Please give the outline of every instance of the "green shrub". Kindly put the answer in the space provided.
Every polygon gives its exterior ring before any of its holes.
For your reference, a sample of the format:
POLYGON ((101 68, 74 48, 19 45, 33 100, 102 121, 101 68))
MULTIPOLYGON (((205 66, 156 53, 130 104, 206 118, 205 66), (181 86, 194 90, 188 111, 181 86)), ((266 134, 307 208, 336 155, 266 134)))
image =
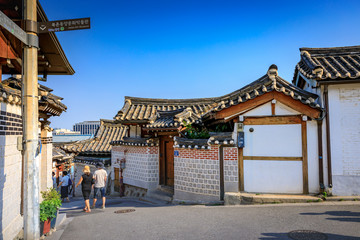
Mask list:
POLYGON ((42 191, 41 193, 43 200, 40 204, 40 221, 44 222, 46 220, 54 218, 56 215, 57 210, 61 207, 62 203, 61 202, 61 197, 59 193, 54 188, 50 188, 46 191, 42 191))
POLYGON ((186 126, 185 134, 187 138, 192 139, 206 139, 210 137, 210 135, 207 129, 203 127, 204 128, 195 127, 190 124, 187 124, 186 121, 183 121, 183 124, 185 128, 186 126))
POLYGON ((58 209, 60 208, 62 204, 61 200, 61 196, 54 188, 50 188, 46 191, 41 191, 41 194, 44 201, 49 201, 51 200, 52 202, 56 207, 58 209))

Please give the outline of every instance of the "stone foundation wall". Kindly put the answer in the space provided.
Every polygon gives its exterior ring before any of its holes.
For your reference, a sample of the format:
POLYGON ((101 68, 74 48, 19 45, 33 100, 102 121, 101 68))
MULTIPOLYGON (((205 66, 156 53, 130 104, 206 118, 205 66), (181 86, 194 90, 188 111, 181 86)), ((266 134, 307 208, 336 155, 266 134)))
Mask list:
POLYGON ((156 146, 152 147, 128 146, 113 146, 111 155, 112 159, 112 172, 114 177, 114 167, 120 168, 120 160, 124 158, 126 159, 126 166, 123 172, 124 179, 124 183, 130 185, 138 187, 145 189, 156 189, 158 185, 159 179, 159 147, 156 146))
POLYGON ((220 185, 219 162, 219 145, 211 146, 210 150, 195 149, 175 148, 174 169, 175 182, 174 191, 174 200, 179 201, 199 201, 197 202, 206 201, 218 201, 220 198, 220 185))
POLYGON ((0 239, 13 239, 21 230, 23 226, 23 218, 20 213, 21 201, 21 191, 22 169, 22 157, 21 152, 17 150, 17 140, 18 136, 21 136, 22 127, 21 106, 15 105, 1 102, 0 123, 0 230, 1 228, 0 239))
POLYGON ((225 192, 238 192, 238 183, 239 185, 238 176, 238 151, 237 147, 225 147, 223 148, 224 154, 223 152, 224 160, 224 180, 225 192))

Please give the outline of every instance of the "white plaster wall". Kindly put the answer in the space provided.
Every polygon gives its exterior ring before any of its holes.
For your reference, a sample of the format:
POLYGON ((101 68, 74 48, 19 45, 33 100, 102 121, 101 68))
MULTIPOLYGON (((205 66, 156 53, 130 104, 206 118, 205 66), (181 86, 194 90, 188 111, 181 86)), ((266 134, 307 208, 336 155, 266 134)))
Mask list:
MULTIPOLYGON (((19 233, 23 226, 23 219, 20 213, 21 196, 22 162, 21 152, 17 150, 17 135, 1 135, 0 138, 0 230, 1 228, 0 239, 12 239, 19 233)), ((4 111, 21 115, 21 110, 20 106, 12 105, 4 103, 1 103, 1 111, 4 111)))
POLYGON ((302 157, 301 140, 301 124, 285 124, 283 125, 248 125, 244 126, 245 138, 245 145, 243 155, 246 156, 270 156, 293 157, 302 157), (254 131, 252 133, 248 130, 253 127, 254 131))
POLYGON ((246 116, 271 116, 272 112, 271 111, 271 101, 269 102, 264 104, 243 114, 241 115, 246 116))
MULTIPOLYGON (((252 192, 290 193, 302 193, 302 161, 276 161, 244 160, 244 181, 245 191, 252 192)), ((248 125, 244 127, 245 137, 245 145, 243 155, 246 156, 268 156, 291 157, 302 157, 301 140, 301 124, 287 124, 285 125, 248 125), (252 132, 248 131, 251 127, 255 130, 252 132)))
POLYGON ((278 101, 277 101, 275 105, 275 114, 278 115, 297 115, 301 114, 301 113, 295 110, 293 110, 293 109, 278 101))
POLYGON ((360 84, 347 84, 345 85, 341 85, 329 86, 329 102, 330 124, 331 145, 333 184, 333 194, 338 195, 360 195, 360 84))
POLYGON ((308 175, 309 193, 319 193, 320 188, 319 181, 319 171, 318 150, 318 143, 317 126, 317 122, 315 121, 307 121, 307 139, 308 161, 308 175))

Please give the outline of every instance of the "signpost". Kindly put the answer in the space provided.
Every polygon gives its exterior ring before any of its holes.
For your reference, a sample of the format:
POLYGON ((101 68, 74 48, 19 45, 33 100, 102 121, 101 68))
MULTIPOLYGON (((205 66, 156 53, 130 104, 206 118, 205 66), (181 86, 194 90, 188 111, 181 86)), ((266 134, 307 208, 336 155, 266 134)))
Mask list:
POLYGON ((15 23, 9 18, 1 11, 0 12, 0 26, 2 26, 3 27, 17 38, 25 44, 27 45, 28 43, 27 35, 25 31, 24 31, 15 23))
POLYGON ((23 118, 23 162, 24 170, 23 174, 24 178, 24 237, 26 240, 39 239, 40 235, 39 231, 40 227, 39 190, 40 181, 39 180, 39 159, 37 150, 39 145, 38 136, 38 124, 39 120, 38 111, 38 69, 37 54, 39 45, 37 33, 44 33, 73 30, 90 29, 90 18, 72 19, 47 22, 37 23, 37 0, 23 0, 24 6, 23 5, 24 20, 32 26, 38 26, 38 28, 34 27, 27 28, 26 32, 22 29, 0 10, 0 25, 25 44, 22 57, 23 63, 23 70, 22 74, 23 82, 22 92, 23 118))
POLYGON ((86 29, 90 29, 90 18, 82 18, 78 19, 73 19, 63 20, 44 22, 38 23, 38 33, 57 32, 62 31, 79 30, 86 29))

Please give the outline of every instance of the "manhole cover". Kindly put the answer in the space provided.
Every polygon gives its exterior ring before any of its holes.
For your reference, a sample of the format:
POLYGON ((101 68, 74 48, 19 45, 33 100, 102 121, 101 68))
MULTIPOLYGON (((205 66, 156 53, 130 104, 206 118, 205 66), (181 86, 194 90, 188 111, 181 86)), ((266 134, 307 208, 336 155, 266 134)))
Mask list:
POLYGON ((291 239, 298 240, 326 240, 327 238, 327 236, 323 233, 315 231, 309 230, 296 230, 288 233, 288 235, 291 239))
POLYGON ((136 210, 134 209, 121 209, 123 210, 118 210, 113 213, 116 213, 118 214, 123 213, 133 212, 136 210))

